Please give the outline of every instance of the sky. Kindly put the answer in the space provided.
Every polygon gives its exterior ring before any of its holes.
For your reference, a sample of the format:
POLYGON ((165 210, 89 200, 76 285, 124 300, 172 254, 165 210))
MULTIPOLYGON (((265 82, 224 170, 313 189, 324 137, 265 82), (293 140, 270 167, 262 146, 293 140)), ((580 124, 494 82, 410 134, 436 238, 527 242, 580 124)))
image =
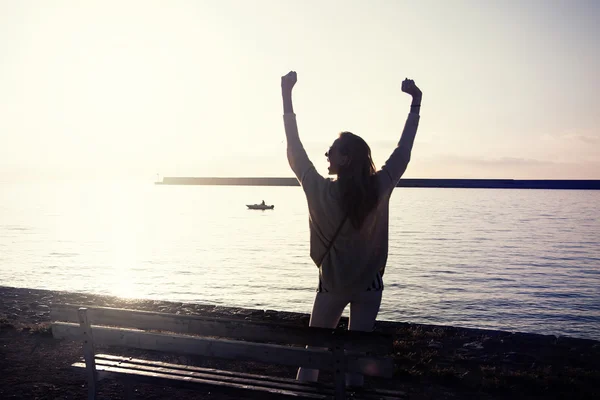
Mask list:
POLYGON ((595 0, 415 1, 293 1, 281 0, 157 1, 147 0, 55 1, 0 0, 0 181, 26 180, 134 178, 152 181, 162 176, 293 176, 286 160, 279 78, 291 69, 299 73, 293 99, 302 141, 319 172, 326 173, 325 152, 340 131, 349 130, 363 137, 371 146, 376 166, 383 165, 399 140, 410 105, 410 97, 399 90, 404 77, 412 78, 423 91, 421 121, 406 178, 431 178, 600 179, 600 2, 595 0))

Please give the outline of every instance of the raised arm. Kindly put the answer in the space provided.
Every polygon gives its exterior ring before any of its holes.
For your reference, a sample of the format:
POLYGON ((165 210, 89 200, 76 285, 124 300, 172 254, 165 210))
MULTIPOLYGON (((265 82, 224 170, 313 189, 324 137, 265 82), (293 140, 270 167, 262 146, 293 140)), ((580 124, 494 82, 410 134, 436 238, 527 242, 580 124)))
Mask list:
POLYGON ((290 166, 299 181, 306 191, 307 186, 312 186, 315 180, 323 179, 316 171, 305 150, 300 140, 298 130, 296 119, 293 108, 292 99, 292 90, 297 81, 297 75, 295 71, 292 71, 281 78, 281 84, 284 115, 284 123, 287 142, 287 155, 290 166))
POLYGON ((413 80, 405 79, 402 83, 402 91, 412 96, 412 102, 410 108, 410 112, 407 119, 398 145, 379 173, 383 175, 382 179, 385 184, 384 188, 391 191, 396 185, 406 170, 411 157, 411 153, 419 123, 420 115, 419 116, 422 97, 422 92, 416 85, 413 80))

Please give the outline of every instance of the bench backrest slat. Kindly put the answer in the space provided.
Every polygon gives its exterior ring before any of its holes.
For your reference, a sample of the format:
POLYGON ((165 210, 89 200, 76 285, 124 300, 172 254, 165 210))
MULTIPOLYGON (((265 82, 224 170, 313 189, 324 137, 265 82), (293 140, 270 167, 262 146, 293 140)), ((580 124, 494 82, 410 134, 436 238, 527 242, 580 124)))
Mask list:
MULTIPOLYGON (((219 358, 252 361, 279 365, 300 366, 325 370, 332 370, 334 366, 333 357, 331 353, 325 350, 317 349, 310 349, 270 344, 245 342, 223 339, 154 333, 137 330, 105 327, 101 326, 92 326, 94 344, 98 346, 108 346, 131 347, 141 349, 219 358)), ((392 359, 378 359, 362 356, 346 355, 347 372, 357 372, 366 375, 391 377, 393 369, 392 359)), ((83 331, 79 325, 71 323, 53 323, 52 328, 54 337, 66 339, 80 339, 83 331)))
POLYGON ((384 334, 368 332, 358 332, 288 326, 278 323, 261 322, 182 315, 102 307, 92 307, 63 304, 51 306, 51 317, 53 321, 77 322, 77 311, 79 307, 86 307, 89 320, 94 325, 104 325, 147 330, 156 330, 187 334, 194 334, 252 341, 306 345, 332 348, 335 340, 342 340, 351 343, 352 350, 374 354, 389 354, 392 348, 392 336, 384 334))

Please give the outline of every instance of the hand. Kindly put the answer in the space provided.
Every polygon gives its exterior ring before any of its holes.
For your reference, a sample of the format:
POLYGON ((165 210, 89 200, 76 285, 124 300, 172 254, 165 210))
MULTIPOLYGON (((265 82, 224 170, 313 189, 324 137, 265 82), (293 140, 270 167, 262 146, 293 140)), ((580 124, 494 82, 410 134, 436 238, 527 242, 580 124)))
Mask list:
POLYGON ((402 83, 401 90, 406 93, 409 94, 414 97, 418 97, 422 96, 422 92, 421 91, 416 85, 413 80, 409 79, 405 79, 402 83))
POLYGON ((293 88, 297 81, 297 74, 295 71, 291 71, 287 74, 281 77, 281 83, 282 91, 287 91, 291 92, 293 88))

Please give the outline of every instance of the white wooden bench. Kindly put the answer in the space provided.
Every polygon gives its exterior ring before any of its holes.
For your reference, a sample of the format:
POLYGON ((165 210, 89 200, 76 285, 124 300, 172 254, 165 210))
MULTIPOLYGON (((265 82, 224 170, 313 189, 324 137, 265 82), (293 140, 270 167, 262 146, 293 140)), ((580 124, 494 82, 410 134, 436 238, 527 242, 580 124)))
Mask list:
MULTIPOLYGON (((370 376, 392 378, 393 362, 391 358, 377 355, 391 353, 392 337, 384 334, 297 327, 281 324, 193 316, 99 307, 83 307, 72 305, 52 305, 51 312, 53 336, 58 339, 82 340, 84 357, 72 366, 87 373, 88 399, 95 399, 98 380, 111 377, 125 380, 128 394, 132 394, 131 381, 187 388, 209 387, 209 391, 235 392, 258 393, 260 398, 277 398, 288 397, 319 399, 391 399, 406 398, 402 392, 378 389, 361 389, 353 392, 345 387, 345 372, 355 372, 370 376), (97 347, 135 348, 174 354, 259 362, 267 364, 314 368, 333 372, 334 384, 299 382, 293 379, 236 372, 138 359, 116 355, 96 354, 97 347), (305 345, 321 347, 305 349, 305 345)), ((118 353, 118 349, 111 349, 111 353, 118 353)))

